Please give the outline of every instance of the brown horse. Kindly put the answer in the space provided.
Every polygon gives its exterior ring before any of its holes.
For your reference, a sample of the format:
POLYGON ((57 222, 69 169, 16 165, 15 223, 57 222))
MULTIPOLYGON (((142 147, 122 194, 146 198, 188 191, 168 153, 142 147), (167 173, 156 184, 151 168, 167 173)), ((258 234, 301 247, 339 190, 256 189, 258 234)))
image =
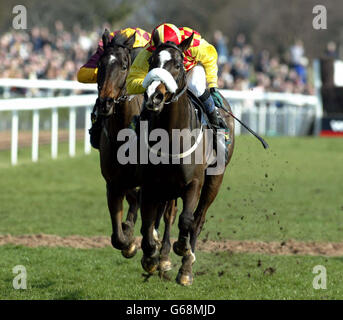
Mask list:
MULTIPOLYGON (((173 247, 175 253, 183 257, 182 264, 177 277, 177 282, 183 285, 191 285, 193 281, 192 266, 195 260, 195 251, 196 241, 204 223, 206 212, 216 197, 223 179, 224 172, 216 175, 210 175, 206 174, 209 164, 206 156, 212 147, 209 143, 210 139, 209 134, 204 134, 200 137, 202 125, 186 92, 186 73, 183 67, 183 54, 190 46, 193 36, 185 40, 178 46, 171 42, 161 43, 157 32, 154 32, 153 38, 156 48, 149 62, 150 66, 150 73, 154 73, 153 81, 148 87, 145 96, 146 109, 150 111, 151 120, 149 129, 164 128, 168 133, 170 147, 172 145, 173 129, 182 129, 198 128, 198 137, 192 137, 190 132, 182 137, 181 140, 192 140, 194 151, 189 155, 191 162, 187 164, 184 158, 179 164, 168 164, 148 165, 144 170, 141 190, 142 194, 141 210, 142 222, 141 232, 143 237, 142 242, 143 255, 142 266, 149 274, 155 271, 159 262, 158 245, 154 238, 154 226, 158 213, 158 205, 159 201, 181 198, 183 202, 183 210, 180 215, 178 224, 179 230, 179 236, 173 247), (195 158, 196 151, 202 146, 203 161, 198 163, 195 158), (169 91, 173 84, 168 83, 168 77, 173 79, 177 89, 173 94, 169 91), (155 75, 169 73, 169 75, 158 79, 155 75), (197 147, 195 141, 199 142, 197 147)), ((221 114, 229 129, 229 139, 228 156, 224 165, 224 171, 231 159, 234 148, 234 119, 222 110, 221 114)), ((179 155, 190 154, 183 147, 182 141, 179 155)), ((225 102, 226 109, 231 110, 230 106, 225 102)), ((176 154, 169 154, 170 159, 176 154)))
MULTIPOLYGON (((141 170, 138 164, 127 164, 123 165, 118 161, 117 152, 124 142, 117 139, 119 131, 128 127, 134 116, 139 115, 143 99, 143 95, 135 96, 131 99, 125 95, 125 82, 131 63, 137 54, 138 48, 132 49, 136 35, 127 38, 118 34, 110 42, 109 33, 107 29, 103 35, 103 42, 104 52, 98 64, 98 83, 100 106, 100 113, 105 119, 100 141, 100 157, 101 171, 107 185, 107 200, 112 222, 112 234, 111 241, 114 248, 121 250, 124 257, 129 258, 133 257, 137 251, 133 234, 139 206, 139 193, 136 188, 141 184, 141 170), (129 204, 129 208, 126 221, 122 223, 123 213, 123 202, 125 196, 129 204)), ((163 201, 158 205, 159 218, 154 229, 158 230, 160 220, 164 214, 165 230, 162 243, 158 238, 157 231, 154 235, 161 249, 161 256, 159 268, 162 273, 171 269, 171 263, 168 256, 170 251, 169 232, 175 217, 176 211, 175 203, 163 201)))
POLYGON ((139 206, 139 201, 138 192, 136 188, 140 183, 139 173, 136 165, 121 165, 117 159, 117 150, 125 142, 117 142, 117 136, 119 131, 128 127, 134 116, 140 114, 140 107, 143 97, 141 96, 136 96, 130 99, 125 95, 125 81, 132 62, 131 52, 135 39, 135 35, 128 38, 118 34, 110 41, 110 33, 106 30, 102 36, 104 52, 99 61, 98 66, 98 74, 97 79, 100 104, 100 113, 104 118, 103 128, 100 140, 100 162, 102 174, 106 182, 107 190, 107 200, 112 222, 112 232, 111 242, 114 248, 121 250, 124 257, 130 258, 135 255, 137 250, 134 240, 133 232, 139 206), (125 196, 129 204, 129 208, 126 221, 122 223, 123 213, 123 202, 125 196))

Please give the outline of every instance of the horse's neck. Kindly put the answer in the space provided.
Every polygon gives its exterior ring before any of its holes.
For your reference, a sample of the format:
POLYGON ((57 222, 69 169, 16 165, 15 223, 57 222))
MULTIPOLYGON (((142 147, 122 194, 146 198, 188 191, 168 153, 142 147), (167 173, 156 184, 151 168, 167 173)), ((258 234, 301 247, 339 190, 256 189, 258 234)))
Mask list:
POLYGON ((125 101, 120 103, 114 108, 116 109, 116 113, 107 120, 107 124, 109 132, 115 134, 122 129, 127 128, 131 120, 133 112, 131 107, 128 101, 125 101))
POLYGON ((179 129, 181 130, 186 128, 190 128, 190 115, 189 102, 186 92, 175 102, 171 103, 168 107, 164 109, 161 119, 162 121, 161 126, 171 133, 173 129, 179 129))

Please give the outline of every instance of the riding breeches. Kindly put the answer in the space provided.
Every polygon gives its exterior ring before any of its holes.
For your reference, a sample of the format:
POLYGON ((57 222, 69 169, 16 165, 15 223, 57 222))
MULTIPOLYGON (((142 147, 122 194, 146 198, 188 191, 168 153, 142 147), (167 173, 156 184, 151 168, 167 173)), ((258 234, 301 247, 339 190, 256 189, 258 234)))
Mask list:
POLYGON ((197 65, 191 69, 187 74, 187 85, 189 90, 197 97, 202 101, 205 107, 207 114, 211 114, 215 109, 215 105, 212 97, 207 89, 207 86, 206 75, 204 67, 200 65, 197 65))
POLYGON ((191 69, 187 74, 187 85, 189 90, 197 97, 199 97, 203 95, 205 91, 207 86, 205 70, 203 66, 199 65, 197 65, 191 69))

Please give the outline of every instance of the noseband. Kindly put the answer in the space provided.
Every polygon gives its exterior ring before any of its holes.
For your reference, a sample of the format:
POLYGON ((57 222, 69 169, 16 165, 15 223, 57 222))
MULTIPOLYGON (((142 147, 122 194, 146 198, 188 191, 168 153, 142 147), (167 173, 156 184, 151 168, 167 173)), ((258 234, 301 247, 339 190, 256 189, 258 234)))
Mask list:
MULTIPOLYGON (((187 89, 186 81, 183 82, 185 83, 182 89, 177 93, 176 92, 171 95, 171 96, 168 100, 164 102, 164 104, 168 104, 176 102, 186 91, 187 89)), ((175 50, 179 52, 183 60, 183 53, 177 46, 177 45, 172 42, 165 42, 167 43, 163 43, 160 47, 162 49, 158 51, 161 51, 166 48, 170 48, 175 50)), ((177 80, 175 81, 177 82, 181 79, 182 75, 185 79, 185 73, 180 72, 180 74, 177 80)))

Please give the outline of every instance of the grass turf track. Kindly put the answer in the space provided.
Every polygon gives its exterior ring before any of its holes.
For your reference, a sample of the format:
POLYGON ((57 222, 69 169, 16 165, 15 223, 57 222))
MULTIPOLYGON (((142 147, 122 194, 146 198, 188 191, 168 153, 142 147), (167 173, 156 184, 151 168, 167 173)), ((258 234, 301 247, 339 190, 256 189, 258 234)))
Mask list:
MULTIPOLYGON (((194 271, 198 272, 192 289, 180 288, 173 282, 160 281, 157 277, 151 278, 148 283, 143 283, 139 256, 129 261, 123 260, 119 253, 111 249, 81 250, 62 248, 43 248, 33 249, 11 246, 0 247, 1 264, 0 273, 0 298, 163 298, 207 298, 211 299, 244 298, 343 298, 340 270, 343 262, 341 258, 269 256, 244 254, 210 253, 198 252, 194 271), (17 264, 25 264, 31 271, 30 289, 25 293, 14 291, 11 286, 12 277, 11 268, 17 264), (312 288, 312 267, 317 264, 324 264, 328 270, 328 290, 317 291, 312 288), (277 270, 272 274, 262 272, 270 267, 277 270), (261 267, 256 267, 259 259, 264 262, 261 267), (126 285, 116 287, 115 282, 126 285), (114 286, 108 286, 113 280, 114 286)), ((219 195, 208 213, 205 229, 199 238, 277 241, 292 239, 307 241, 343 241, 343 198, 341 194, 343 182, 343 139, 283 138, 268 138, 271 149, 267 152, 250 136, 237 137, 236 149, 219 195)), ((0 152, 0 234, 32 234, 41 233, 63 235, 110 235, 110 221, 105 199, 105 186, 100 174, 97 153, 93 152, 91 156, 79 156, 73 159, 66 158, 66 145, 61 145, 61 159, 54 161, 49 160, 49 147, 42 147, 40 165, 29 163, 29 150, 22 150, 19 155, 20 165, 14 168, 8 167, 9 152, 0 152)), ((173 259, 178 265, 171 274, 174 279, 179 264, 179 258, 172 254, 173 259)), ((136 229, 138 234, 140 224, 139 220, 136 229)), ((79 155, 83 146, 78 145, 79 155)), ((178 233, 175 225, 173 235, 178 233)))
POLYGON ((140 266, 141 250, 133 260, 125 260, 120 253, 109 247, 105 249, 93 249, 89 250, 64 248, 31 248, 11 246, 0 247, 0 299, 343 299, 343 289, 341 273, 343 263, 343 259, 339 258, 255 255, 249 254, 208 253, 198 252, 194 269, 195 279, 192 287, 182 287, 174 281, 179 267, 181 258, 172 255, 172 261, 178 264, 170 273, 171 281, 161 280, 157 275, 152 277, 146 283, 140 266), (21 263, 27 268, 27 290, 14 290, 12 286, 13 277, 12 267, 21 263), (311 286, 314 276, 312 272, 314 265, 324 265, 327 269, 328 278, 326 290, 316 290, 311 286))

